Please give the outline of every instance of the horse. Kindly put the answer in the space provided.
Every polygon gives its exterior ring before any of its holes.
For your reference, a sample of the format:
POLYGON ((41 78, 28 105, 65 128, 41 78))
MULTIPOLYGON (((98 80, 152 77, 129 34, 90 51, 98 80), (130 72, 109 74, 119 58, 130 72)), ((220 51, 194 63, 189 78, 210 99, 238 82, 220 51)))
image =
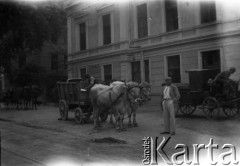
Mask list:
POLYGON ((11 89, 9 89, 5 91, 3 96, 2 100, 4 104, 6 109, 11 109, 11 103, 13 96, 13 90, 11 89))
POLYGON ((23 110, 27 110, 31 108, 31 99, 32 101, 31 94, 31 87, 29 86, 24 86, 22 95, 23 101, 23 110))
POLYGON ((100 127, 100 123, 99 118, 100 114, 106 111, 112 110, 116 120, 116 127, 117 131, 121 131, 125 130, 123 123, 124 115, 125 113, 130 111, 130 106, 127 101, 127 92, 128 88, 124 85, 117 85, 112 87, 110 86, 100 84, 96 84, 91 88, 90 93, 90 98, 93 108, 94 125, 94 129, 96 129, 100 127))
POLYGON ((22 87, 18 87, 14 89, 13 96, 13 100, 12 101, 15 106, 15 109, 20 109, 20 108, 23 104, 22 98, 23 88, 22 87))
POLYGON ((42 91, 42 90, 39 86, 35 85, 32 85, 31 90, 30 94, 31 93, 32 107, 32 109, 35 109, 36 111, 38 102, 38 97, 41 95, 42 91))

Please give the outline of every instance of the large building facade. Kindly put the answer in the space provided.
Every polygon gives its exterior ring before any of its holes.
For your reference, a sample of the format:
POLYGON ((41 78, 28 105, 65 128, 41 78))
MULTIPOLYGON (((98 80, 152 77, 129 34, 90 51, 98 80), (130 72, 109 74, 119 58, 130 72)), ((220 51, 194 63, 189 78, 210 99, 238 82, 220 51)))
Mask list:
POLYGON ((237 80, 240 76, 240 11, 235 0, 227 2, 228 1, 174 0, 129 0, 124 2, 114 3, 101 3, 101 1, 92 2, 82 1, 75 1, 67 6, 68 17, 68 77, 83 77, 86 73, 91 75, 100 81, 108 82, 111 80, 124 80, 128 81, 132 80, 137 82, 146 81, 152 83, 152 104, 159 104, 161 88, 166 76, 171 76, 174 83, 188 83, 189 80, 187 71, 193 69, 214 69, 218 72, 232 67, 236 67, 237 71, 232 78, 237 80))

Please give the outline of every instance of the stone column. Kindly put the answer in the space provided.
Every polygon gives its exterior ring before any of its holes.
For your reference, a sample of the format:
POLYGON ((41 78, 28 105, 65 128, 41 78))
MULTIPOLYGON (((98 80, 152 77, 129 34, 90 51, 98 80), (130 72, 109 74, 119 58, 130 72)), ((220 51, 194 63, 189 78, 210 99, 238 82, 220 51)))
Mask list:
POLYGON ((133 61, 133 56, 129 55, 124 55, 122 56, 121 57, 121 65, 120 63, 121 70, 120 68, 121 74, 121 80, 130 81, 132 80, 131 64, 132 59, 133 61))

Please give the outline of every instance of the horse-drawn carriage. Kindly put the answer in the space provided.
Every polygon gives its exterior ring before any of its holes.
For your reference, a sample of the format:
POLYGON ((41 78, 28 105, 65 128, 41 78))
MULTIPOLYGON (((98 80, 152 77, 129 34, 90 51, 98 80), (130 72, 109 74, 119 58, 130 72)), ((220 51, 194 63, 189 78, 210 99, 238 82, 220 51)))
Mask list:
MULTIPOLYGON (((211 81, 217 73, 213 70, 201 69, 202 70, 196 69, 198 70, 192 70, 188 71, 189 75, 189 83, 178 87, 181 95, 181 98, 179 104, 180 111, 185 115, 191 115, 197 108, 202 109, 205 115, 209 119, 217 119, 219 116, 221 109, 224 114, 228 117, 232 118, 238 116, 240 107, 240 94, 238 91, 238 87, 234 86, 236 89, 234 95, 230 95, 226 96, 227 95, 223 93, 223 89, 218 86, 215 82, 211 81)), ((233 93, 232 91, 228 93, 233 93)))
POLYGON ((37 105, 41 102, 37 99, 41 96, 42 92, 42 88, 41 88, 37 85, 27 85, 29 86, 19 87, 13 87, 8 89, 0 94, 0 103, 4 103, 3 104, 5 107, 5 109, 13 109, 22 110, 37 109, 37 105))
MULTIPOLYGON (((70 112, 74 112, 75 116, 75 122, 81 124, 82 124, 89 119, 92 115, 93 109, 89 96, 89 92, 90 91, 86 90, 89 85, 89 83, 82 82, 81 80, 69 80, 66 82, 58 82, 57 84, 59 99, 59 107, 60 117, 63 121, 68 119, 68 113, 70 112)), ((101 114, 100 117, 102 121, 106 121, 107 117, 107 114, 101 114)))

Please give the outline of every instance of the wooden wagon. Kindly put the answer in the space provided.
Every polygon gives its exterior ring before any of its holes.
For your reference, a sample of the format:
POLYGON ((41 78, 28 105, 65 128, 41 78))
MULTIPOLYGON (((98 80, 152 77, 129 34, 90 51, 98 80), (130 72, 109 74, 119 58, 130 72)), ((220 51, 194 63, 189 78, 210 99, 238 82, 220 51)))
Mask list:
POLYGON ((75 113, 75 121, 78 123, 84 123, 84 120, 89 119, 92 114, 92 108, 90 100, 88 96, 88 93, 85 88, 89 85, 85 83, 75 82, 58 82, 57 85, 59 97, 59 108, 60 116, 62 120, 67 120, 68 118, 68 114, 70 111, 75 113))
MULTIPOLYGON (((63 121, 68 119, 68 113, 70 112, 74 112, 76 124, 77 123, 83 124, 85 120, 89 120, 93 112, 93 108, 89 97, 89 93, 90 92, 85 89, 89 86, 89 83, 80 82, 76 81, 70 81, 66 82, 58 82, 57 84, 59 99, 59 107, 60 117, 63 121)), ((104 112, 100 114, 101 121, 106 121, 108 114, 104 112)))

